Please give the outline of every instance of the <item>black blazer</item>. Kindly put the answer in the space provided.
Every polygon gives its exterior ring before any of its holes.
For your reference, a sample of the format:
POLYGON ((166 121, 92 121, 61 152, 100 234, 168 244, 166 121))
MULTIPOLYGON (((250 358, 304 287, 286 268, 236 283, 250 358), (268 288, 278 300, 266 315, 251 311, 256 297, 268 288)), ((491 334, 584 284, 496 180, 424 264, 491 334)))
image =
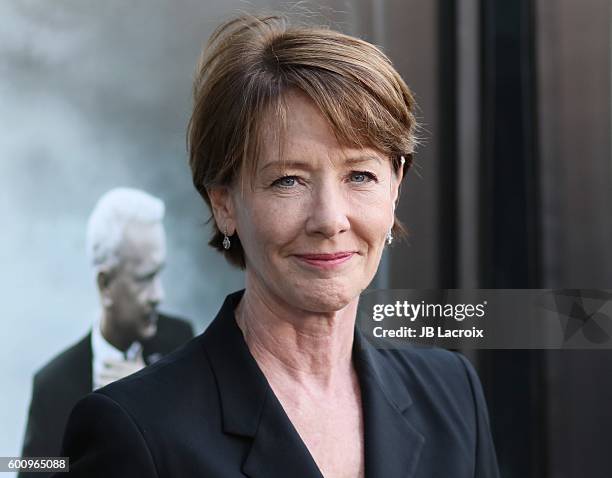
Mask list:
MULTIPOLYGON (((92 353, 90 332, 84 338, 55 357, 34 375, 32 396, 22 452, 22 456, 59 456, 64 429, 71 410, 78 401, 92 391, 92 353)), ((156 335, 143 343, 143 359, 148 364, 178 348, 193 337, 192 326, 186 321, 159 314, 158 329, 156 335)), ((19 473, 20 478, 30 477, 42 478, 51 474, 37 473, 19 473)))
MULTIPOLYGON (((90 394, 76 405, 67 426, 62 454, 70 457, 70 477, 152 478, 228 478, 248 476, 254 478, 313 478, 322 476, 309 452, 291 423, 251 354, 235 321, 233 311, 243 293, 229 295, 221 310, 206 332, 152 366, 90 394)), ((376 350, 356 331, 353 356, 361 388, 364 416, 365 474, 367 478, 494 478, 499 477, 483 394, 477 376, 466 359, 455 353, 437 349, 376 350)))

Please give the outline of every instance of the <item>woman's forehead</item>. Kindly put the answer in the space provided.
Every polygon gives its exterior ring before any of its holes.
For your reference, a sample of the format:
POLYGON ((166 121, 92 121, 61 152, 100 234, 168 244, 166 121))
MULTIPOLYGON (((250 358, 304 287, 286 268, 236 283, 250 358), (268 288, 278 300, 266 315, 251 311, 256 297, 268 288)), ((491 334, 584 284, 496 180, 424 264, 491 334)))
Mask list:
POLYGON ((288 92, 279 101, 274 108, 270 107, 266 112, 260 132, 264 158, 274 156, 278 158, 284 150, 301 150, 315 148, 321 148, 331 150, 339 148, 338 140, 329 122, 321 113, 312 100, 302 93, 288 92))
POLYGON ((302 93, 289 93, 284 100, 284 121, 280 121, 276 115, 271 114, 262 133, 261 154, 258 166, 259 170, 267 169, 272 165, 309 167, 324 160, 332 165, 340 165, 348 163, 382 162, 385 155, 373 148, 342 144, 332 128, 329 122, 321 113, 312 100, 302 93))

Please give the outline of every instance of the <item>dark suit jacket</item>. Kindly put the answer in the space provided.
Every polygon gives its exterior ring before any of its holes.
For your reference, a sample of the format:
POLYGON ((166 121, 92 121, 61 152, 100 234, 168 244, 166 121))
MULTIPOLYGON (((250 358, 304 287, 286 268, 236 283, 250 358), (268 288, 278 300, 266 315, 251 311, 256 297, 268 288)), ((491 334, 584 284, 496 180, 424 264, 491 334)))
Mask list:
MULTIPOLYGON (((60 456, 63 432, 71 410, 78 401, 92 391, 92 360, 91 333, 88 333, 84 338, 54 358, 34 375, 32 397, 22 452, 22 456, 60 456)), ((192 338, 193 332, 190 324, 183 320, 159 314, 158 329, 156 335, 143 343, 143 358, 147 364, 171 352, 192 338)), ((43 478, 45 473, 21 473, 19 477, 43 478)))
MULTIPOLYGON (((207 331, 180 349, 150 367, 88 395, 73 410, 65 433, 63 455, 70 457, 70 477, 154 478, 186 477, 227 478, 248 476, 254 478, 321 478, 320 471, 291 423, 251 354, 234 319, 233 311, 241 296, 241 292, 229 296, 207 331)), ((499 477, 483 394, 476 375, 466 359, 455 353, 437 349, 376 350, 357 331, 353 354, 361 388, 364 417, 365 471, 367 478, 495 478, 499 477)))

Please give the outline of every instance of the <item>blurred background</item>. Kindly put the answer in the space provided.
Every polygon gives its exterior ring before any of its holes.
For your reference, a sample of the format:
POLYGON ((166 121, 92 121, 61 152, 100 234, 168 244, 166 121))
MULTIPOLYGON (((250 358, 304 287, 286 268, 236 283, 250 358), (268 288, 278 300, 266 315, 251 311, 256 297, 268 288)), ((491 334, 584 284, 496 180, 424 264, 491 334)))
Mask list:
MULTIPOLYGON (((311 19, 381 45, 417 96, 423 139, 414 168, 404 184, 398 214, 411 231, 408 241, 387 251, 374 285, 389 288, 612 288, 611 11, 610 0, 333 0, 300 4, 313 12, 311 19)), ((185 127, 190 113, 192 73, 203 44, 218 22, 241 10, 289 9, 284 2, 217 0, 109 0, 102 2, 75 0, 6 0, 0 3, 0 214, 4 222, 0 239, 0 285, 4 315, 0 337, 0 456, 20 455, 33 372, 88 331, 98 309, 94 280, 85 256, 85 222, 99 195, 116 186, 139 187, 166 200, 169 262, 163 277, 167 298, 161 309, 190 319, 199 334, 210 321, 227 293, 242 287, 242 277, 208 247, 208 212, 192 187, 185 152, 185 127)), ((479 370, 489 405, 492 426, 503 478, 612 477, 612 351, 529 351, 473 351, 468 354, 479 370)))

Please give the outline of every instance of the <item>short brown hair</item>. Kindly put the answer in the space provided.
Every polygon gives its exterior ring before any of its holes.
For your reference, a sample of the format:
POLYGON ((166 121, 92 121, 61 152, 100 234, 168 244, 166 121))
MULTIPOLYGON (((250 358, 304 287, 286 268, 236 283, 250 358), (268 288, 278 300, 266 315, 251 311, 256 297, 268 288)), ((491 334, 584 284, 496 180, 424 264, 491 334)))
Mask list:
MULTIPOLYGON (((213 33, 202 55, 194 81, 194 107, 188 129, 189 160, 194 185, 210 208, 211 202, 207 191, 210 187, 231 185, 246 168, 254 168, 259 158, 262 121, 269 113, 273 112, 281 130, 285 118, 284 97, 291 90, 297 90, 309 97, 328 121, 339 142, 352 147, 372 147, 388 156, 396 173, 401 166, 401 156, 405 157, 404 170, 410 166, 415 143, 415 103, 411 92, 384 53, 370 43, 327 28, 290 24, 286 17, 279 15, 257 16, 244 15, 222 23, 213 33)), ((213 221, 213 236, 209 244, 224 253, 229 262, 245 268, 244 252, 236 233, 232 240, 231 250, 225 250, 222 244, 224 235, 213 221)), ((401 236, 406 232, 396 217, 393 228, 394 234, 401 236)))

